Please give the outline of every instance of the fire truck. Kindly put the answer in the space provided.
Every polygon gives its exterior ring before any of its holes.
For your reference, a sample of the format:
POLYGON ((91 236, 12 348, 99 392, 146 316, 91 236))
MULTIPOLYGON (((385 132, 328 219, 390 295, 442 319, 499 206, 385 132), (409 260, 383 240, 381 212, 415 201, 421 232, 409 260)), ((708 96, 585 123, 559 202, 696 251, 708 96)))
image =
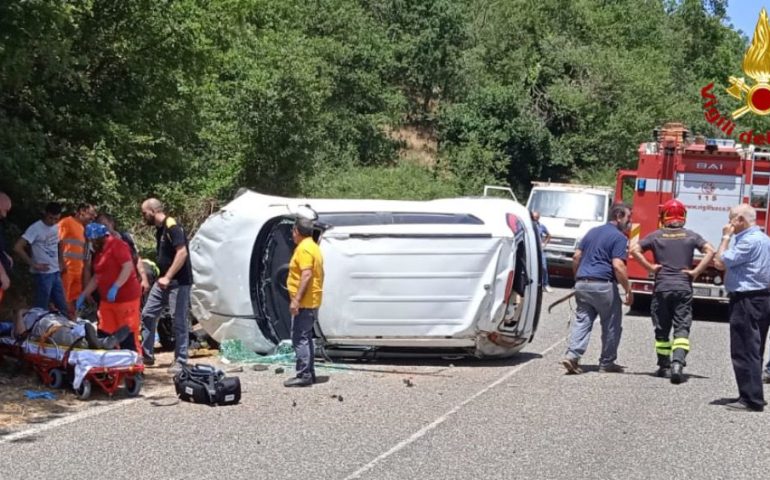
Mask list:
MULTIPOLYGON (((654 141, 641 144, 638 151, 638 165, 636 170, 619 170, 616 181, 615 200, 622 201, 623 189, 633 185, 632 224, 629 236, 630 242, 637 241, 658 228, 661 204, 673 198, 680 200, 687 208, 686 228, 701 234, 715 249, 719 245, 723 227, 728 221, 729 208, 742 203, 749 203, 757 210, 757 224, 763 231, 767 232, 770 167, 770 153, 757 151, 753 146, 745 148, 731 140, 693 137, 683 124, 670 123, 654 131, 654 141)), ((710 266, 693 283, 693 298, 702 301, 727 302, 727 296, 723 283, 723 273, 710 266)), ((629 257, 628 270, 631 287, 637 299, 634 306, 639 307, 648 303, 653 290, 653 277, 637 262, 629 257)), ((647 258, 652 261, 652 253, 646 252, 647 258)), ((696 266, 702 256, 695 256, 696 266)))

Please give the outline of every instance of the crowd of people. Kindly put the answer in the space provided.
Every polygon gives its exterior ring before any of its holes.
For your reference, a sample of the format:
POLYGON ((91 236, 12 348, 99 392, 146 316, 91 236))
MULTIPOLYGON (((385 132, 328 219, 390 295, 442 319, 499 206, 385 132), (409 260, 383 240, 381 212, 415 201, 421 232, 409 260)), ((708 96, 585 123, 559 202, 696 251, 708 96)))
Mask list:
MULTIPOLYGON (((602 345, 599 360, 600 373, 622 373, 625 368, 616 362, 622 331, 622 304, 630 305, 634 302, 626 267, 628 254, 635 258, 654 278, 651 310, 658 375, 678 384, 683 381, 692 322, 693 282, 711 265, 725 272, 725 286, 729 300, 730 352, 739 395, 726 406, 734 410, 757 411, 764 410, 763 382, 770 382, 770 362, 763 377, 762 357, 770 323, 770 238, 756 226, 756 210, 746 203, 731 208, 718 249, 713 247, 699 234, 686 228, 686 207, 680 202, 672 199, 661 207, 660 228, 629 246, 626 234, 632 218, 632 209, 622 203, 612 206, 608 223, 590 230, 579 243, 573 258, 576 310, 561 363, 569 374, 583 373, 580 361, 587 350, 594 321, 600 319, 602 345), (703 256, 696 266, 692 266, 697 249, 703 256), (644 253, 651 252, 652 262, 644 253)), ((165 212, 163 203, 151 197, 141 204, 141 214, 145 224, 155 228, 157 266, 156 281, 150 282, 145 261, 139 255, 130 234, 118 230, 114 218, 85 203, 78 206, 71 215, 62 219, 62 206, 53 202, 45 206, 41 219, 30 225, 16 243, 13 252, 30 267, 35 289, 33 308, 19 312, 15 328, 32 330, 56 322, 59 337, 74 339, 77 313, 88 301, 98 304, 99 328, 105 339, 88 330, 84 336, 88 345, 118 345, 141 353, 145 366, 155 364, 154 347, 157 322, 164 307, 168 307, 172 316, 176 341, 171 373, 176 373, 188 362, 188 315, 192 277, 187 235, 181 225, 165 212)), ((315 384, 313 333, 323 293, 323 254, 313 238, 313 221, 301 218, 295 222, 292 232, 295 249, 289 264, 287 283, 292 321, 292 343, 296 353, 296 376, 284 382, 286 387, 301 387, 315 384)), ((9 272, 15 266, 0 231, 0 303, 11 284, 9 272)), ((6 217, 12 206, 11 199, 0 191, 0 220, 6 217)), ((542 242, 548 242, 549 235, 534 211, 531 215, 542 242)))
MULTIPOLYGON (((57 202, 48 203, 43 210, 41 219, 31 224, 24 232, 14 246, 13 251, 29 268, 34 284, 34 299, 30 309, 22 309, 17 316, 16 329, 39 329, 38 325, 56 324, 59 340, 73 339, 72 329, 78 328, 74 321, 87 303, 97 305, 99 336, 85 331, 87 345, 115 345, 141 353, 145 366, 155 365, 154 346, 158 318, 166 305, 174 319, 175 343, 174 363, 168 368, 170 373, 177 373, 188 360, 189 323, 188 316, 192 278, 187 236, 181 225, 172 217, 166 214, 163 202, 150 197, 141 204, 142 218, 147 225, 155 228, 157 273, 154 283, 150 283, 146 260, 141 258, 130 234, 119 231, 114 218, 106 212, 98 213, 93 205, 82 203, 75 208, 72 214, 62 218, 63 207, 57 202)), ((0 231, 0 303, 11 285, 10 274, 14 263, 5 243, 5 235, 0 231)), ((5 218, 13 206, 8 194, 0 192, 0 219, 5 218)))
POLYGON ((633 213, 628 206, 621 204, 612 206, 609 223, 593 229, 582 239, 574 255, 576 313, 571 323, 567 349, 561 363, 569 374, 582 374, 580 359, 586 352, 594 320, 599 316, 602 333, 602 346, 599 361, 599 372, 620 373, 625 369, 616 362, 622 330, 622 304, 632 305, 633 297, 626 269, 627 254, 632 255, 654 278, 651 312, 658 369, 655 374, 679 385, 685 378, 683 371, 690 348, 689 338, 692 321, 692 282, 711 264, 725 272, 725 286, 729 301, 730 353, 739 396, 726 404, 729 409, 747 411, 762 411, 766 404, 763 394, 763 381, 770 383, 770 362, 763 379, 762 359, 770 321, 770 239, 756 224, 756 210, 748 204, 737 205, 729 211, 728 222, 723 228, 720 245, 716 249, 697 233, 685 228, 686 208, 679 200, 670 200, 661 207, 660 228, 629 246, 626 235, 633 213), (695 249, 704 254, 697 267, 693 268, 695 249), (644 256, 645 252, 652 252, 653 263, 644 256), (625 296, 621 299, 618 284, 624 288, 625 296))
MULTIPOLYGON (((154 351, 158 319, 166 307, 172 316, 175 342, 174 362, 168 369, 169 373, 178 373, 188 361, 190 293, 193 279, 186 232, 176 219, 168 215, 162 202, 150 197, 141 204, 141 216, 146 225, 155 228, 156 263, 141 258, 131 235, 118 229, 114 217, 86 203, 78 205, 71 214, 62 218, 62 206, 57 203, 47 203, 40 219, 29 226, 15 245, 14 252, 29 268, 34 282, 34 300, 31 307, 19 310, 14 327, 16 336, 28 335, 66 345, 77 343, 89 348, 124 348, 140 353, 145 366, 154 366, 156 361, 154 351), (87 303, 97 304, 98 333, 89 322, 75 322, 87 303)), ((314 238, 312 220, 299 218, 291 231, 296 248, 290 261, 287 282, 292 320, 292 341, 296 354, 296 376, 284 382, 286 387, 309 386, 316 382, 313 335, 323 291, 323 256, 314 238)), ((0 231, 0 302, 11 285, 10 272, 15 266, 6 246, 4 232, 0 231)), ((5 219, 12 207, 11 197, 0 191, 0 220, 5 219)))

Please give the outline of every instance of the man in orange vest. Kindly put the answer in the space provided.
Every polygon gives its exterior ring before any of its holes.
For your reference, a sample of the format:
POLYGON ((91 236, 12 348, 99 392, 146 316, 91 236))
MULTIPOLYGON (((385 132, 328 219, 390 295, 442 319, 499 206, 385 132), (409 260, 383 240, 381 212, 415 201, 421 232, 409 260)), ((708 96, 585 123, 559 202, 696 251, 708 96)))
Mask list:
POLYGON ((70 308, 70 317, 75 314, 75 303, 83 288, 83 279, 84 261, 86 256, 85 239, 85 226, 93 221, 96 216, 96 210, 92 205, 85 203, 80 203, 72 216, 65 217, 59 223, 59 230, 60 248, 63 258, 64 269, 62 273, 62 281, 66 300, 70 308))

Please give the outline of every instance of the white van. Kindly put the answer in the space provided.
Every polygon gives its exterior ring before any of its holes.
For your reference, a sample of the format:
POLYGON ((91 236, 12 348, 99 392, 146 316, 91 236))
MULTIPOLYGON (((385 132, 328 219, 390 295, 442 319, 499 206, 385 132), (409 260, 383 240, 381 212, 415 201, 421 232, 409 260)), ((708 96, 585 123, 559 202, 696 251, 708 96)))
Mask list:
POLYGON ((527 204, 528 210, 540 212, 540 221, 548 230, 552 238, 544 248, 550 276, 573 278, 572 261, 576 247, 580 240, 591 229, 607 222, 614 191, 609 187, 544 182, 534 182, 527 204))
POLYGON ((415 349, 449 354, 462 353, 484 357, 512 355, 533 338, 538 322, 542 294, 539 244, 527 209, 512 200, 496 198, 464 198, 423 201, 296 199, 262 195, 248 190, 207 219, 189 243, 194 276, 191 305, 196 319, 216 341, 238 338, 253 351, 267 354, 280 340, 290 338, 290 320, 286 280, 289 260, 294 248, 290 231, 295 217, 312 212, 319 227, 316 236, 324 256, 325 282, 317 334, 329 352, 370 352, 384 350, 415 353, 415 349))

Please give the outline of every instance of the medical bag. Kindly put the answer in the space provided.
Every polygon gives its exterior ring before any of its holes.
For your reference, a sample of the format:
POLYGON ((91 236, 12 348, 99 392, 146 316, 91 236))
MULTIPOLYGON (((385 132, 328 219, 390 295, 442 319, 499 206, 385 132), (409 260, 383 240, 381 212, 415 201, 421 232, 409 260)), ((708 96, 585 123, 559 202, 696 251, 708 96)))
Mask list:
POLYGON ((224 372, 210 365, 204 364, 197 364, 193 365, 183 365, 181 371, 175 375, 174 380, 176 393, 181 400, 196 403, 211 405, 228 405, 237 404, 241 397, 241 385, 238 377, 226 377, 224 372))

